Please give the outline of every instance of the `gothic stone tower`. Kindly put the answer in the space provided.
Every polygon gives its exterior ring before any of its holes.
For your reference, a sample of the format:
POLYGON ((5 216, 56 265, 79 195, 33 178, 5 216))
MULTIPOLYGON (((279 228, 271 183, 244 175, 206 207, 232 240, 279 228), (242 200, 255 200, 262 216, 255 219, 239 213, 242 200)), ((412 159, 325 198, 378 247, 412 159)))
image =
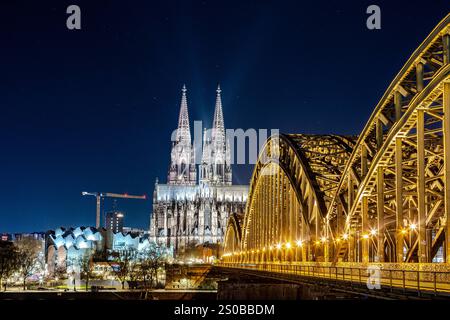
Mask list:
POLYGON ((184 258, 192 256, 192 250, 204 247, 218 248, 223 240, 228 218, 231 213, 242 213, 245 209, 245 205, 247 198, 248 186, 232 185, 232 177, 230 153, 229 146, 226 140, 220 86, 217 90, 215 109, 212 129, 205 132, 203 143, 202 160, 200 166, 200 183, 197 183, 197 174, 195 162, 195 153, 191 140, 186 93, 186 89, 183 85, 178 128, 172 138, 172 148, 167 185, 156 182, 153 197, 153 210, 150 223, 150 240, 172 249, 177 258, 184 258))
POLYGON ((195 154, 194 149, 191 143, 191 137, 189 121, 188 109, 186 93, 187 89, 183 85, 182 92, 182 96, 179 116, 178 127, 174 133, 175 137, 172 137, 172 141, 171 162, 168 175, 168 184, 187 185, 195 185, 197 177, 195 161, 195 154))
POLYGON ((204 130, 202 161, 200 167, 200 184, 205 185, 232 185, 232 176, 230 152, 229 144, 226 137, 221 97, 221 89, 218 85, 216 99, 213 126, 211 130, 204 130))

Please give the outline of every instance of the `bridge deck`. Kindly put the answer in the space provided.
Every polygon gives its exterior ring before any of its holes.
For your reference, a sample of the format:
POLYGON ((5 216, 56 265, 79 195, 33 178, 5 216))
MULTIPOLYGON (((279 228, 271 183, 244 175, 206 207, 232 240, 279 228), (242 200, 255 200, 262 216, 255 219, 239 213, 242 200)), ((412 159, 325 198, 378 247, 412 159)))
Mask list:
POLYGON ((343 266, 333 266, 317 263, 314 265, 309 265, 282 263, 248 264, 235 263, 220 263, 219 267, 234 268, 250 271, 257 271, 269 274, 286 276, 303 277, 314 279, 323 279, 341 286, 354 287, 362 287, 372 292, 380 290, 408 296, 412 294, 419 296, 430 296, 450 298, 450 272, 446 271, 421 271, 402 269, 398 268, 394 269, 380 269, 372 265, 369 269, 367 265, 347 267, 343 266), (380 287, 374 287, 379 282, 380 287))

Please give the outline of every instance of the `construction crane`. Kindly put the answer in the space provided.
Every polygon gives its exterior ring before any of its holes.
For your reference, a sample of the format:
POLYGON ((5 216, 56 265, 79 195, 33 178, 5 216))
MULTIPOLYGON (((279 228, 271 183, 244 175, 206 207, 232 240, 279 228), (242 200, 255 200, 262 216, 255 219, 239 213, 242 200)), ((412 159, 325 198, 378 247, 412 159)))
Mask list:
POLYGON ((101 199, 104 198, 115 198, 134 199, 140 199, 144 200, 146 199, 146 195, 138 196, 136 195, 122 194, 103 192, 87 192, 83 191, 81 196, 92 196, 96 197, 96 226, 97 230, 100 226, 101 199))

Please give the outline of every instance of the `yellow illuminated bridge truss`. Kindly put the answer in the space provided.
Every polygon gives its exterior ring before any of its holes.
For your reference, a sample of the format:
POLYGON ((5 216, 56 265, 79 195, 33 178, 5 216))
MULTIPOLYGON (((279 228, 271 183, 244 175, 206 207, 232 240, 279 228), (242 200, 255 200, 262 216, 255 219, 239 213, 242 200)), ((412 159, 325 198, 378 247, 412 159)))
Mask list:
POLYGON ((450 260, 450 13, 430 34, 412 55, 386 90, 360 135, 351 136, 291 134, 273 136, 267 140, 253 172, 245 215, 241 217, 233 215, 229 221, 224 243, 223 263, 259 264, 272 263, 321 263, 335 265, 344 263, 363 264, 368 263, 391 264, 397 268, 401 265, 428 265, 438 265, 443 269, 450 260))

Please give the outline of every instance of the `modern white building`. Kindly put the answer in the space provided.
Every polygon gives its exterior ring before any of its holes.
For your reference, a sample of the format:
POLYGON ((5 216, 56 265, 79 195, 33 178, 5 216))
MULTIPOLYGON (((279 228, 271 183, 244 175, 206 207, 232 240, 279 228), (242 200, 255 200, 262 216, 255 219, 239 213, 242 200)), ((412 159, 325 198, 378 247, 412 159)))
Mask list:
MULTIPOLYGON (((106 258, 110 252, 119 252, 127 250, 134 250, 138 253, 150 248, 152 244, 149 239, 148 235, 142 236, 130 233, 125 234, 120 232, 116 233, 103 228, 97 229, 93 227, 79 227, 70 229, 58 228, 53 232, 49 232, 46 242, 46 260, 48 273, 52 275, 57 268, 67 269, 73 262, 81 258, 85 255, 89 255, 97 253, 105 253, 106 258)), ((172 253, 166 251, 165 253, 169 255, 172 253)))

